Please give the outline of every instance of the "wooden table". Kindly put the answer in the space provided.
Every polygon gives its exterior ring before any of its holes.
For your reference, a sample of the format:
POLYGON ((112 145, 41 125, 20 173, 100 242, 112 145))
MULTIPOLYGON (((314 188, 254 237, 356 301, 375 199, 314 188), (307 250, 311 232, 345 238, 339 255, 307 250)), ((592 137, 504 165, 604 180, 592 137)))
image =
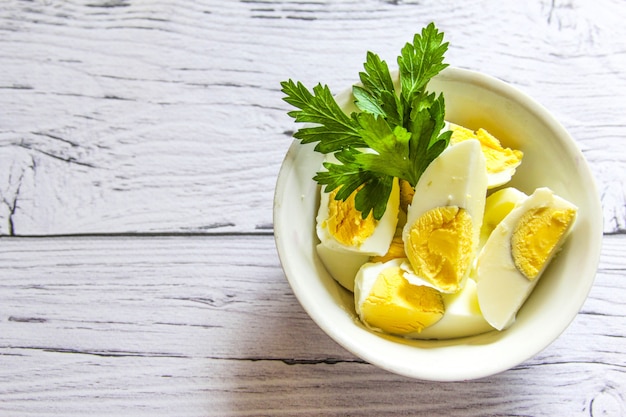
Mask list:
POLYGON ((147 416, 411 415, 626 416, 626 5, 622 0, 462 1, 160 0, 3 0, 0 5, 0 416, 45 416, 124 415, 147 416), (596 177, 605 215, 603 252, 595 284, 577 319, 553 345, 516 368, 489 378, 459 383, 434 383, 398 377, 357 359, 326 336, 302 310, 283 275, 273 242, 272 199, 277 174, 294 129, 278 83, 291 77, 311 86, 321 81, 336 92, 354 82, 369 49, 393 64, 401 46, 430 21, 437 23, 451 44, 446 61, 452 65, 486 72, 521 88, 552 111, 576 139, 596 177))

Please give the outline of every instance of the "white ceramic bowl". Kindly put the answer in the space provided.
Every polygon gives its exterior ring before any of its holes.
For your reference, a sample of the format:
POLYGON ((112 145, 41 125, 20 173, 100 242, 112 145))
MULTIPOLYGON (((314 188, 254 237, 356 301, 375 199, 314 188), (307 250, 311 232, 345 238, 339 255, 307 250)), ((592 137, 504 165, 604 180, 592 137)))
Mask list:
MULTIPOLYGON (((570 136, 546 109, 510 85, 484 74, 456 68, 448 68, 430 82, 429 91, 443 91, 446 102, 446 120, 472 128, 484 127, 501 140, 503 144, 524 151, 524 160, 510 184, 529 194, 538 186, 547 186, 579 207, 577 223, 559 255, 551 264, 518 314, 515 324, 503 332, 494 331, 475 336, 451 340, 411 340, 372 333, 363 326, 356 316, 352 294, 338 285, 326 271, 316 252, 315 216, 318 204, 318 186, 311 178, 320 167, 322 155, 313 151, 313 146, 294 141, 285 158, 277 180, 274 204, 274 233, 279 256, 286 276, 301 305, 322 330, 347 350, 368 362, 395 373, 424 380, 451 381, 475 379, 495 374, 513 367, 535 355, 556 339, 567 327, 582 307, 594 280, 600 255, 602 232, 602 212, 595 183, 583 156, 570 136)), ((349 89, 336 97, 342 106, 349 106, 352 99, 349 89)))

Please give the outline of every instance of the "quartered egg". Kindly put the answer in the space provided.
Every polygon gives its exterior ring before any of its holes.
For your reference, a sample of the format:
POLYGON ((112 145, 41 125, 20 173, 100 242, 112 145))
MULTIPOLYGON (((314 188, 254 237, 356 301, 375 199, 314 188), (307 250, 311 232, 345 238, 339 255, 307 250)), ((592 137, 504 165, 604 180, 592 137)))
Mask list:
POLYGON ((538 188, 535 192, 513 208, 494 229, 481 251, 477 260, 477 291, 479 304, 484 317, 494 328, 501 330, 509 326, 514 320, 517 312, 537 283, 543 272, 561 246, 565 238, 573 226, 578 208, 571 203, 557 196, 549 188, 538 188))
POLYGON ((443 292, 452 293, 461 289, 470 271, 471 265, 477 251, 484 209, 487 186, 487 176, 484 157, 479 142, 475 140, 468 140, 447 148, 431 162, 418 181, 413 199, 408 209, 406 224, 403 230, 405 252, 415 275, 426 280, 443 292))
POLYGON ((365 263, 357 273, 354 292, 356 312, 363 323, 370 329, 388 334, 404 336, 418 333, 441 319, 444 313, 444 306, 441 293, 431 287, 411 284, 404 276, 404 272, 401 266, 405 259, 399 258, 385 262, 371 263, 365 263))
POLYGON ((370 256, 356 252, 339 251, 331 249, 321 243, 316 246, 317 254, 328 272, 340 285, 352 292, 354 288, 355 277, 361 266, 370 260, 370 256))
POLYGON ((475 132, 467 128, 451 123, 447 124, 452 132, 450 142, 450 146, 457 144, 470 139, 475 139, 480 142, 482 151, 485 157, 488 176, 488 188, 494 188, 508 182, 514 174, 517 167, 521 164, 523 155, 521 151, 503 147, 497 138, 484 129, 479 129, 475 132))
POLYGON ((321 191, 320 204, 316 220, 316 228, 318 237, 322 244, 333 250, 356 252, 367 255, 382 255, 386 253, 393 238, 398 220, 399 194, 398 180, 394 179, 392 190, 387 203, 386 211, 380 220, 375 220, 372 212, 363 220, 362 215, 355 207, 355 199, 356 191, 344 201, 334 199, 336 192, 333 191, 329 193, 321 191))
POLYGON ((479 306, 477 294, 476 284, 473 279, 468 279, 463 289, 453 294, 442 294, 445 312, 441 320, 417 334, 410 335, 410 337, 420 339, 449 339, 481 334, 495 329, 484 319, 479 306))

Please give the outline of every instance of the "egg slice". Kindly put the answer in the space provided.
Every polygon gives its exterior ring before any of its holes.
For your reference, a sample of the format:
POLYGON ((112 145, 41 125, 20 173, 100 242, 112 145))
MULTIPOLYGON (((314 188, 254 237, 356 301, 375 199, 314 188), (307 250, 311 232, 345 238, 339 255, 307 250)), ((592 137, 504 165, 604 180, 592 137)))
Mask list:
POLYGON ((387 203, 386 211, 380 220, 375 220, 371 211, 365 220, 362 215, 355 207, 355 199, 356 191, 349 196, 345 201, 335 200, 335 191, 328 193, 321 190, 320 204, 316 220, 316 231, 321 243, 331 249, 343 251, 358 252, 367 255, 384 255, 387 251, 395 233, 396 225, 398 220, 399 192, 398 180, 394 179, 392 190, 387 203))
POLYGON ((477 290, 479 304, 485 318, 496 329, 501 330, 513 323, 517 312, 534 288, 543 272, 560 247, 575 222, 577 207, 571 203, 557 196, 549 188, 538 188, 535 192, 514 208, 498 225, 491 234, 481 251, 477 260, 477 290))
POLYGON ((329 274, 343 287, 352 292, 354 291, 355 276, 362 265, 370 261, 370 256, 355 252, 336 251, 320 243, 316 247, 317 252, 319 257, 329 274))
POLYGON ((430 282, 442 292, 451 293, 461 289, 468 275, 478 247, 481 226, 483 217, 487 184, 487 176, 484 157, 481 151, 480 144, 477 140, 469 140, 447 148, 425 169, 416 186, 413 199, 408 209, 406 225, 403 230, 405 252, 415 275, 430 282))
POLYGON ((401 258, 382 263, 368 263, 362 266, 357 274, 355 282, 355 307, 360 320, 369 328, 375 331, 402 336, 418 333, 440 320, 444 313, 444 306, 441 293, 431 287, 411 284, 404 276, 401 265, 405 260, 401 258))
POLYGON ((476 139, 480 142, 482 151, 485 157, 488 176, 488 188, 494 188, 508 182, 514 174, 517 167, 521 164, 523 155, 521 151, 503 147, 497 138, 484 129, 479 129, 475 132, 464 127, 449 122, 449 127, 452 132, 450 143, 451 146, 470 139, 476 139))
POLYGON ((468 279, 463 289, 453 294, 442 294, 445 311, 444 315, 438 322, 418 333, 408 336, 412 338, 423 339, 451 339, 481 334, 495 329, 484 319, 478 303, 476 282, 472 279, 468 279))

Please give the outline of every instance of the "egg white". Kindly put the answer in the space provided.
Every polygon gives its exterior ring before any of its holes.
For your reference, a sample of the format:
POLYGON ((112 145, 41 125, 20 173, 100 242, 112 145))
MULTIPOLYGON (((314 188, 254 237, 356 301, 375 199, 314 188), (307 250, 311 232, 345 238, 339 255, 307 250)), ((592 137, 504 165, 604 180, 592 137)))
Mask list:
POLYGON ((463 289, 453 294, 443 294, 443 300, 445 307, 445 312, 441 320, 431 326, 424 329, 419 333, 415 333, 408 336, 417 339, 449 339, 458 338, 481 334, 494 329, 484 318, 478 306, 477 293, 477 287, 474 279, 468 279, 463 289))
MULTIPOLYGON (((502 330, 510 326, 515 320, 516 314, 539 281, 543 270, 539 274, 535 280, 529 280, 516 267, 513 258, 511 240, 513 232, 520 218, 529 210, 540 207, 550 207, 566 209, 578 209, 573 204, 555 195, 550 189, 544 187, 538 189, 518 205, 496 226, 479 254, 477 261, 477 291, 480 308, 486 320, 496 329, 502 330)), ((549 265, 551 258, 544 265, 544 269, 549 265)), ((565 239, 566 232, 561 241, 565 239)), ((550 257, 554 256, 553 252, 550 257)))
POLYGON ((470 139, 447 148, 436 158, 429 165, 423 173, 415 188, 415 193, 407 213, 407 220, 403 230, 403 237, 406 251, 406 243, 412 226, 418 218, 428 211, 440 207, 455 206, 466 210, 472 221, 472 249, 473 253, 477 252, 484 211, 487 188, 487 176, 485 162, 478 140, 470 139))
POLYGON ((354 291, 355 281, 355 277, 361 266, 369 261, 370 256, 355 252, 338 251, 331 249, 321 243, 316 246, 316 250, 320 259, 331 276, 343 287, 352 292, 354 291))

